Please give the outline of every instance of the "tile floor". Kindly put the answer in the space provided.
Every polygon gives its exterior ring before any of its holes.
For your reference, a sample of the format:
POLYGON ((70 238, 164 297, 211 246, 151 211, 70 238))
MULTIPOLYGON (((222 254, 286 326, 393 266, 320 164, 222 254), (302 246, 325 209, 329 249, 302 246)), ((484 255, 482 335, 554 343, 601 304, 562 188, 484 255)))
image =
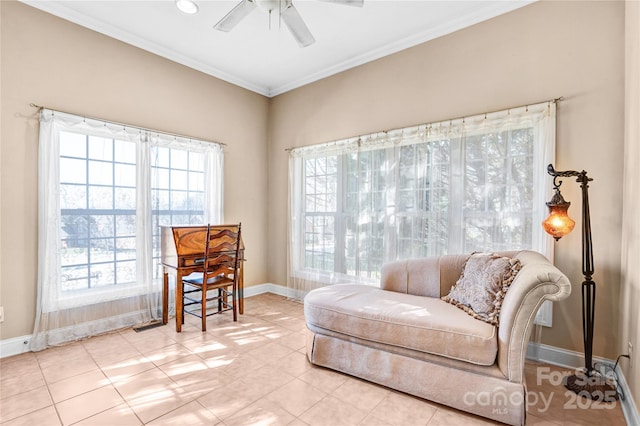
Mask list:
MULTIPOLYGON (((493 422, 328 370, 311 366, 305 356, 304 323, 302 305, 273 294, 265 294, 245 300, 245 313, 235 324, 227 314, 210 317, 208 332, 202 333, 199 328, 199 319, 189 316, 182 333, 176 333, 173 324, 137 332, 126 330, 35 353, 28 353, 0 360, 0 424, 5 425, 227 425, 368 425, 392 425, 401 426, 424 425, 485 425, 493 422)), ((527 425, 625 425, 619 404, 600 404, 585 408, 585 401, 567 396, 563 387, 553 383, 561 369, 527 362, 526 369, 531 397, 527 425)))

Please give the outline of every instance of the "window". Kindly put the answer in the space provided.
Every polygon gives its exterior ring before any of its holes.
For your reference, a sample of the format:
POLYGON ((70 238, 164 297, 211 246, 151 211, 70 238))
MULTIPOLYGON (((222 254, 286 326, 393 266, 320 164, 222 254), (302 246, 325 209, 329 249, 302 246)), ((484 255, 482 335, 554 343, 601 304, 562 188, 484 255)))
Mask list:
POLYGON ((200 152, 191 152, 187 150, 159 146, 152 148, 151 153, 152 162, 151 177, 153 243, 154 278, 159 279, 162 272, 161 263, 161 243, 160 226, 199 224, 208 223, 205 219, 205 176, 204 169, 205 155, 200 152))
MULTIPOLYGON (((105 138, 63 131, 60 135, 60 207, 61 229, 61 279, 60 298, 77 295, 83 290, 136 285, 136 142, 105 138)), ((204 154, 186 149, 151 146, 151 183, 154 278, 160 278, 160 226, 202 224, 204 220, 204 154)), ((126 296, 128 292, 119 291, 112 296, 117 299, 126 296)), ((84 291, 85 298, 91 292, 84 291)))
POLYGON ((60 201, 61 297, 78 291, 134 283, 136 279, 136 150, 135 143, 63 131, 60 135, 60 201))
POLYGON ((291 235, 289 285, 303 293, 314 287, 340 281, 379 282, 382 263, 392 260, 478 251, 534 249, 551 257, 550 245, 544 238, 539 224, 546 214, 544 201, 549 190, 544 182, 547 164, 553 161, 555 104, 548 103, 498 113, 403 129, 320 145, 292 149, 290 164, 291 235))
POLYGON ((305 208, 306 225, 305 230, 305 249, 306 263, 312 268, 322 270, 333 270, 336 261, 335 256, 335 245, 336 241, 335 234, 337 214, 337 156, 332 156, 316 159, 310 159, 305 162, 305 183, 306 187, 305 208))
POLYGON ((39 168, 39 265, 37 318, 31 347, 35 350, 77 339, 159 318, 161 301, 160 229, 161 225, 222 223, 222 150, 219 144, 195 140, 89 119, 55 111, 43 110, 40 117, 39 168))

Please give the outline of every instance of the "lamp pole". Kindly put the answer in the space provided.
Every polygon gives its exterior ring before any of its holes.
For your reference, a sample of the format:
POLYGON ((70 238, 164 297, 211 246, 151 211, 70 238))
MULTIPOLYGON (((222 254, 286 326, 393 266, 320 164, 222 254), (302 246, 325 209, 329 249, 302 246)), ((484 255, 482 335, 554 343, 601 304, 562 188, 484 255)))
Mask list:
MULTIPOLYGON (((582 285, 582 316, 583 338, 585 357, 585 371, 584 375, 575 374, 567 377, 565 383, 565 387, 580 395, 586 396, 592 399, 609 401, 617 398, 617 394, 612 386, 605 381, 593 367, 592 359, 595 310, 596 284, 593 280, 594 267, 588 191, 589 182, 594 179, 588 177, 586 171, 556 171, 551 163, 547 168, 548 174, 553 176, 554 190, 563 204, 566 213, 567 204, 561 197, 559 189, 562 182, 557 178, 566 177, 576 177, 576 182, 580 183, 582 195, 582 271, 584 278, 582 285)), ((555 196, 551 203, 547 203, 552 214, 555 206, 560 206, 560 203, 554 205, 555 196)), ((558 240, 565 234, 553 233, 554 237, 558 240)))

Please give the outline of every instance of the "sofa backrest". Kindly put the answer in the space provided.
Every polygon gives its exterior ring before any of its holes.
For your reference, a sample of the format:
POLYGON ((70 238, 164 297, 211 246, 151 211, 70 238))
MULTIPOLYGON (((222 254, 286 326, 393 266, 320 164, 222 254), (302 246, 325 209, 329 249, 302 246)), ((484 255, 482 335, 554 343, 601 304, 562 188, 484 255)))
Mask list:
MULTIPOLYGON (((527 345, 537 310, 545 300, 562 300, 570 295, 571 287, 568 278, 547 260, 542 254, 527 250, 515 251, 495 252, 501 256, 514 257, 520 260, 522 267, 506 294, 500 311, 498 330, 498 349, 497 364, 509 381, 523 382, 523 369, 527 345)), ((381 273, 381 289, 429 297, 440 297, 447 294, 461 275, 465 262, 470 255, 466 254, 394 261, 384 264, 381 273)))
MULTIPOLYGON (((393 261, 384 264, 381 271, 381 289, 429 297, 440 297, 447 294, 460 277, 464 265, 470 254, 455 254, 436 257, 430 257, 393 261)), ((501 256, 513 257, 517 255, 520 251, 504 251, 495 253, 501 256)))
POLYGON ((381 275, 381 289, 429 297, 438 297, 448 293, 451 287, 458 279, 468 255, 445 255, 445 256, 403 260, 385 263, 382 268, 381 275))

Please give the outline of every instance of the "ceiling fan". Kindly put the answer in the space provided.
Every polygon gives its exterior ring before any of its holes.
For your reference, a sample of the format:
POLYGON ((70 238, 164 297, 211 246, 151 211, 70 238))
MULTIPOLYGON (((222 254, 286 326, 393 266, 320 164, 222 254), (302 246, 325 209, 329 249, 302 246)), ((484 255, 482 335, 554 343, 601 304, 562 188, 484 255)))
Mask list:
MULTIPOLYGON (((213 26, 217 30, 229 32, 258 6, 267 11, 270 16, 272 11, 277 10, 280 17, 300 46, 305 47, 314 43, 315 39, 291 0, 242 0, 234 8, 217 23, 213 26)), ((351 6, 362 7, 364 0, 320 0, 351 6)))

